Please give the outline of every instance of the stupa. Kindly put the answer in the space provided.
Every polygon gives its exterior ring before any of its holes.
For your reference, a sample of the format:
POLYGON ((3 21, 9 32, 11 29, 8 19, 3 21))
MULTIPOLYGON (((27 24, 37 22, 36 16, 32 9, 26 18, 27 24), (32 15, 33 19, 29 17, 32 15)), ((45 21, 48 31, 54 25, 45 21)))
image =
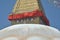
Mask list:
POLYGON ((41 3, 41 0, 16 0, 16 3, 13 9, 11 14, 10 14, 8 18, 11 22, 12 25, 17 24, 40 24, 49 25, 49 22, 45 15, 45 13, 41 3))

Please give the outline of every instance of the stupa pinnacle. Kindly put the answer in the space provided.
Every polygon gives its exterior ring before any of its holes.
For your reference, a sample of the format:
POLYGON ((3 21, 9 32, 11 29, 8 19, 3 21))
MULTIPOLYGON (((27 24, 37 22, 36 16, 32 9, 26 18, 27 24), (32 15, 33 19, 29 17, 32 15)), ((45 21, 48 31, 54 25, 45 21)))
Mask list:
POLYGON ((11 22, 11 24, 42 24, 49 25, 49 22, 45 15, 42 5, 40 0, 16 0, 16 3, 13 9, 12 14, 10 14, 8 18, 11 22))

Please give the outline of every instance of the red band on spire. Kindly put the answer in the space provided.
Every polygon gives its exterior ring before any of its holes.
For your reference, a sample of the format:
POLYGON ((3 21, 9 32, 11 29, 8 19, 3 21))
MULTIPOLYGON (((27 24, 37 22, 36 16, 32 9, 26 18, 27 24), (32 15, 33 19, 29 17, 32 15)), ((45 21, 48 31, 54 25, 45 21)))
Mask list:
POLYGON ((19 13, 17 14, 13 13, 12 15, 9 15, 8 19, 11 20, 24 18, 29 17, 39 16, 43 16, 42 11, 36 10, 32 12, 31 12, 19 13))
POLYGON ((49 22, 45 15, 44 15, 42 11, 38 10, 37 10, 30 12, 21 13, 15 14, 14 12, 11 16, 10 14, 8 18, 10 20, 14 20, 24 18, 33 17, 37 17, 35 16, 39 17, 43 17, 41 18, 47 23, 45 24, 49 25, 49 22))

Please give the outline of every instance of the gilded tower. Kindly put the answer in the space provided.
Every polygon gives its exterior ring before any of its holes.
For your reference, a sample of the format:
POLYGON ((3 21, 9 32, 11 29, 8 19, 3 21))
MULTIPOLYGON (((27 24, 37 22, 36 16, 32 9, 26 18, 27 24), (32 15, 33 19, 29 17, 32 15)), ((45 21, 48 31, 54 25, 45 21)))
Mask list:
POLYGON ((49 22, 45 15, 43 8, 41 4, 41 1, 39 0, 16 0, 16 3, 13 9, 11 14, 10 14, 8 18, 11 22, 11 24, 42 24, 49 25, 49 22))

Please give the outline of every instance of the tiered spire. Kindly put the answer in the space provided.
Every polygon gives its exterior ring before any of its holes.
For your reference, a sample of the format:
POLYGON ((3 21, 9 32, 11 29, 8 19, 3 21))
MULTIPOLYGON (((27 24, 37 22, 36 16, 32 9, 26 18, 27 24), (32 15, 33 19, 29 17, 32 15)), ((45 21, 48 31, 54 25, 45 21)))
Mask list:
POLYGON ((49 25, 49 21, 47 19, 45 15, 42 7, 41 2, 40 0, 17 0, 13 10, 11 15, 9 15, 9 20, 10 20, 12 24, 42 24, 49 25))

